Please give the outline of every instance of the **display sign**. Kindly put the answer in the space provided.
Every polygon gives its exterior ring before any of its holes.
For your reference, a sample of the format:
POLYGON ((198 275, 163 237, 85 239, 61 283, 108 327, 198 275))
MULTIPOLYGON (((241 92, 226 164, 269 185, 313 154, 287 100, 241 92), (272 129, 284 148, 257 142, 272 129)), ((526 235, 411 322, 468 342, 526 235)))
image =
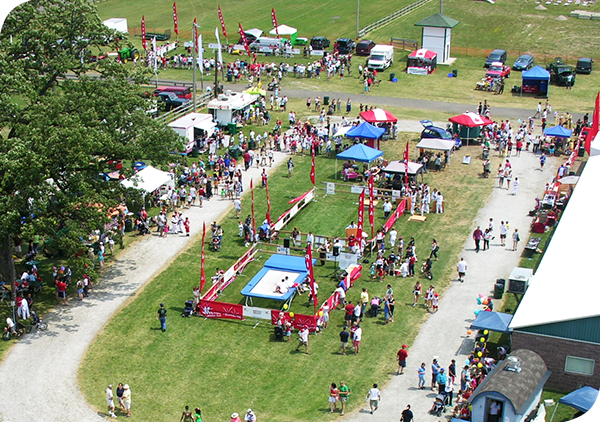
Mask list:
POLYGON ((335 193, 335 183, 329 183, 328 181, 326 188, 326 194, 329 195, 334 195, 335 193))
POLYGON ((260 319, 271 320, 271 315, 272 311, 269 309, 254 307, 243 306, 243 316, 246 318, 251 318, 260 319))
POLYGON ((351 186, 351 193, 359 194, 362 193, 365 188, 364 186, 351 186))
POLYGON ((428 70, 427 68, 415 67, 409 67, 407 68, 407 72, 408 74, 419 75, 428 75, 428 70))
POLYGON ((400 198, 401 196, 401 191, 396 190, 392 190, 392 197, 396 198, 400 198))
POLYGON ((217 318, 234 319, 243 320, 243 305, 218 302, 205 300, 200 300, 200 311, 203 316, 207 318, 217 318))
POLYGON ((351 265, 356 265, 358 261, 358 255, 353 253, 340 253, 340 255, 336 258, 338 258, 339 266, 340 269, 345 269, 349 267, 351 265))
MULTIPOLYGON (((209 49, 215 50, 219 49, 219 44, 217 43, 209 43, 208 46, 209 49)), ((226 45, 221 45, 221 48, 222 50, 226 48, 226 45)))

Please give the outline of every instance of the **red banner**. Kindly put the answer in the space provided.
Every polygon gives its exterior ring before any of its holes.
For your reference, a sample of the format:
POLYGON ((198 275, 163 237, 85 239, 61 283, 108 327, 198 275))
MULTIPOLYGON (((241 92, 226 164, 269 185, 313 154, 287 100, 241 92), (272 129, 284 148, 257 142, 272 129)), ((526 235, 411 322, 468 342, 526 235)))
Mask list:
POLYGON ((214 318, 235 319, 240 320, 244 319, 243 316, 243 305, 226 303, 204 300, 200 300, 199 306, 200 308, 200 312, 204 317, 209 318, 214 318))
POLYGON ((254 196, 253 185, 253 181, 251 178, 250 182, 251 198, 251 209, 252 229, 252 234, 253 238, 249 240, 252 244, 254 241, 254 239, 256 227, 255 223, 254 196))
POLYGON ((313 266, 312 251, 312 245, 309 243, 307 247, 305 258, 305 262, 307 270, 309 281, 310 288, 315 310, 316 311, 317 306, 318 302, 317 295, 314 284, 315 279, 314 278, 313 266))
POLYGON ((141 28, 142 44, 145 51, 147 50, 146 30, 145 17, 143 15, 141 23, 141 28))
POLYGON ((198 31, 197 20, 195 17, 193 25, 193 43, 195 50, 195 51, 197 55, 199 51, 198 40, 198 31))
POLYGON ((406 199, 402 199, 395 211, 392 214, 387 221, 384 226, 384 229, 386 233, 390 230, 395 223, 398 218, 402 215, 405 210, 406 204, 406 199))
POLYGON ((178 22, 177 9, 176 2, 174 2, 173 5, 173 11, 174 27, 174 31, 178 36, 179 34, 178 26, 178 22))
POLYGON ((315 183, 315 147, 313 143, 311 152, 312 154, 312 163, 310 175, 310 180, 314 187, 315 183))
POLYGON ((409 156, 409 141, 407 141, 406 148, 404 153, 405 173, 405 190, 408 185, 408 176, 409 156))
MULTIPOLYGON (((277 38, 279 38, 278 27, 276 16, 274 8, 272 10, 272 18, 273 24, 275 28, 277 36, 277 38)), ((313 183, 314 185, 314 182, 313 183)))
MULTIPOLYGON (((358 220, 358 228, 356 237, 358 242, 362 242, 362 235, 364 224, 364 210, 365 194, 365 190, 363 189, 359 197, 358 220)), ((360 243, 359 245, 361 247, 362 247, 360 243)))
POLYGON ((375 236, 374 235, 374 202, 375 198, 374 191, 374 179, 373 175, 371 175, 368 181, 369 197, 369 222, 371 226, 371 237, 375 236))
POLYGON ((594 139, 599 132, 600 116, 600 92, 599 92, 595 102, 595 106, 592 118, 592 123, 591 130, 588 131, 585 142, 585 148, 589 156, 591 148, 591 144, 594 139))
POLYGON ((202 246, 201 249, 201 264, 200 285, 200 291, 201 293, 205 285, 206 280, 205 277, 205 243, 206 229, 205 222, 203 222, 202 246))
POLYGON ((310 194, 312 190, 311 190, 300 196, 289 201, 288 204, 292 204, 296 202, 300 201, 306 197, 306 196, 310 194))
POLYGON ((241 23, 239 23, 239 33, 243 43, 246 51, 248 55, 248 57, 251 57, 251 54, 249 48, 247 39, 244 31, 243 30, 241 23))
POLYGON ((219 4, 218 9, 218 13, 221 26, 224 37, 227 38, 227 34, 226 30, 222 13, 220 6, 219 4))
POLYGON ((270 198, 269 194, 268 181, 265 181, 266 194, 267 204, 267 208, 266 219, 269 225, 271 225, 271 205, 270 198))
MULTIPOLYGON (((310 315, 296 314, 295 312, 293 317, 291 317, 289 312, 284 312, 284 319, 289 321, 292 323, 292 327, 296 329, 308 328, 310 332, 316 330, 316 318, 314 315, 310 315)), ((282 312, 277 310, 271 310, 271 321, 272 325, 276 325, 282 312)))

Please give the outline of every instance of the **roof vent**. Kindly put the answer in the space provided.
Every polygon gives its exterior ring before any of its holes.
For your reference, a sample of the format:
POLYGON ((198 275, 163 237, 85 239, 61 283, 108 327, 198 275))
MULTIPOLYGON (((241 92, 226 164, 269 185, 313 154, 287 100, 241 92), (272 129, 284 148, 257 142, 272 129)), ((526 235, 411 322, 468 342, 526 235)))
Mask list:
POLYGON ((521 359, 517 357, 512 356, 507 358, 507 363, 505 369, 507 371, 517 372, 517 373, 521 372, 521 359))
POLYGON ((218 96, 218 100, 223 101, 227 101, 228 99, 229 98, 225 95, 221 94, 218 96))

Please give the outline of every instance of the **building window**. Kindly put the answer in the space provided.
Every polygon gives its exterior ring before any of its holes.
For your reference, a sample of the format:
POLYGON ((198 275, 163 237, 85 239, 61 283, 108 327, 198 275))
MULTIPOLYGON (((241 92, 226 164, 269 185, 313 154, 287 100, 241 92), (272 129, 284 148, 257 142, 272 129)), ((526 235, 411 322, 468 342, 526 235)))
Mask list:
POLYGON ((582 357, 567 356, 565 364, 565 372, 580 374, 585 375, 593 375, 594 369, 595 361, 591 359, 581 358, 582 357))

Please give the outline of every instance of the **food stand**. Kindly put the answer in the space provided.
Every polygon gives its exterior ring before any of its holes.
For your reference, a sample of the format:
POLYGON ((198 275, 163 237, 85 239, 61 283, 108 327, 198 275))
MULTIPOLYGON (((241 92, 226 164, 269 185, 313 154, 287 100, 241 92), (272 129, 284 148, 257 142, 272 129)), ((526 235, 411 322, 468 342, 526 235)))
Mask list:
POLYGON ((242 115, 259 99, 259 95, 235 92, 227 91, 227 92, 210 101, 207 106, 216 123, 220 126, 225 126, 231 123, 237 123, 237 117, 242 115))
POLYGON ((426 49, 422 48, 413 52, 408 56, 407 61, 407 74, 424 75, 428 75, 432 73, 436 70, 437 64, 437 53, 426 49))
POLYGON ((213 121, 213 116, 209 114, 195 113, 190 113, 168 124, 183 140, 185 147, 183 153, 189 154, 197 144, 197 141, 203 142, 203 140, 211 136, 214 132, 215 124, 213 121))

